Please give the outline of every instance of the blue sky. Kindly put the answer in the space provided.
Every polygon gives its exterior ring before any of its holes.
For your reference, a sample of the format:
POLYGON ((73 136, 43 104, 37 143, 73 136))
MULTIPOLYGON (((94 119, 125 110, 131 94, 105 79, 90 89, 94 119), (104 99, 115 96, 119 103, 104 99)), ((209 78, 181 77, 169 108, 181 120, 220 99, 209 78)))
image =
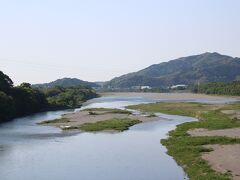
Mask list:
POLYGON ((114 77, 122 74, 139 70, 150 65, 184 56, 209 52, 217 52, 240 58, 240 0, 234 0, 117 0, 43 0, 39 1, 27 0, 0 0, 0 69, 11 77, 16 84, 23 82, 37 83, 50 81, 64 77, 76 77, 84 80, 95 81, 109 80, 114 77))

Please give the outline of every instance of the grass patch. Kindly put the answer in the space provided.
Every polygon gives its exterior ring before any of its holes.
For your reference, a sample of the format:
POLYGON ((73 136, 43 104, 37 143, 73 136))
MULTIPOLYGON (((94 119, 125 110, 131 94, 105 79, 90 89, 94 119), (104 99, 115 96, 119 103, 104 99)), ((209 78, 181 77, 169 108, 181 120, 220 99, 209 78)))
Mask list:
POLYGON ((183 167, 185 171, 188 175, 191 180, 210 180, 214 179, 219 180, 225 180, 229 179, 230 180, 231 178, 230 174, 223 174, 216 172, 210 167, 206 161, 201 158, 202 153, 211 151, 211 149, 207 149, 203 147, 203 145, 212 144, 233 144, 240 143, 240 139, 235 139, 223 137, 201 137, 179 136, 179 130, 178 133, 174 134, 173 131, 170 135, 169 139, 163 140, 160 142, 167 147, 169 155, 173 156, 177 163, 183 167))
POLYGON ((145 117, 149 118, 158 117, 153 113, 150 114, 145 117))
POLYGON ((211 179, 224 180, 231 179, 231 176, 229 172, 224 174, 219 173, 215 171, 210 167, 206 161, 201 158, 202 153, 211 151, 211 149, 207 149, 203 147, 203 145, 214 144, 240 144, 240 139, 223 137, 214 136, 210 137, 194 137, 190 136, 187 132, 188 130, 196 128, 217 129, 222 129, 240 127, 240 120, 235 119, 231 119, 229 115, 221 113, 221 109, 239 109, 240 105, 238 104, 230 104, 223 106, 211 105, 196 103, 154 103, 150 104, 145 104, 127 107, 129 108, 136 109, 148 112, 159 112, 169 114, 192 116, 193 117, 198 116, 201 120, 197 122, 188 122, 177 126, 177 128, 169 133, 169 138, 161 141, 161 143, 167 147, 169 155, 173 156, 177 163, 183 167, 185 171, 188 175, 190 179, 195 180, 213 180, 211 179))
POLYGON ((86 123, 77 127, 70 127, 70 129, 79 129, 83 131, 92 132, 102 131, 106 130, 110 130, 121 131, 128 130, 129 127, 134 125, 140 123, 141 121, 135 119, 125 118, 114 118, 112 119, 111 119, 103 121, 99 121, 95 123, 86 123))
POLYGON ((132 109, 144 111, 149 112, 159 112, 168 114, 179 115, 195 117, 199 112, 200 110, 203 111, 210 110, 208 109, 212 107, 212 105, 205 104, 201 103, 168 103, 163 102, 159 103, 156 103, 144 104, 128 106, 127 108, 132 109))
POLYGON ((112 113, 113 114, 128 114, 128 115, 132 114, 130 111, 126 110, 119 109, 103 108, 93 108, 89 109, 82 110, 84 111, 89 111, 89 114, 92 115, 99 115, 112 113))
POLYGON ((96 112, 90 111, 87 113, 90 115, 101 115, 101 114, 96 112))
POLYGON ((52 120, 48 120, 37 123, 38 124, 46 124, 59 123, 67 123, 71 121, 67 118, 60 118, 58 119, 52 120))

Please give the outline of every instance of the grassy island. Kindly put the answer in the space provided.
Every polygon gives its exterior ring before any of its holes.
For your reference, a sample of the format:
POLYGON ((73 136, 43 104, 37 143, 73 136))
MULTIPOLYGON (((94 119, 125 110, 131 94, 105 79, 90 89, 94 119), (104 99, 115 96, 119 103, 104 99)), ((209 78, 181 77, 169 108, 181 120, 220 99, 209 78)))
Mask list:
POLYGON ((101 108, 92 108, 90 109, 86 109, 75 113, 71 113, 63 115, 61 118, 53 120, 49 120, 38 123, 38 124, 43 125, 48 125, 58 127, 64 130, 77 130, 90 132, 103 131, 121 131, 128 130, 129 127, 142 122, 144 121, 148 121, 154 118, 155 117, 149 117, 147 118, 140 116, 133 115, 130 111, 125 110, 121 109, 101 108))
POLYGON ((73 126, 69 128, 66 128, 66 130, 73 129, 77 129, 88 132, 93 132, 109 130, 120 131, 128 130, 129 127, 134 125, 140 123, 141 121, 135 119, 125 118, 115 118, 107 120, 103 121, 99 121, 94 123, 86 123, 79 126, 73 126))

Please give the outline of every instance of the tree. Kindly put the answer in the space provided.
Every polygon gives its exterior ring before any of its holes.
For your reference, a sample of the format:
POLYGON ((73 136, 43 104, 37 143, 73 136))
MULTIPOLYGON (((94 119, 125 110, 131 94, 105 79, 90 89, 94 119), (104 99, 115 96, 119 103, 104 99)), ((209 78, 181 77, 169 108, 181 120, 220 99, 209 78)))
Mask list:
POLYGON ((10 96, 9 96, 3 92, 0 91, 0 122, 4 120, 9 118, 14 117, 15 113, 15 109, 14 102, 13 98, 10 96))
POLYGON ((6 93, 10 92, 9 91, 13 86, 13 81, 6 75, 1 71, 0 72, 0 91, 2 91, 6 93))

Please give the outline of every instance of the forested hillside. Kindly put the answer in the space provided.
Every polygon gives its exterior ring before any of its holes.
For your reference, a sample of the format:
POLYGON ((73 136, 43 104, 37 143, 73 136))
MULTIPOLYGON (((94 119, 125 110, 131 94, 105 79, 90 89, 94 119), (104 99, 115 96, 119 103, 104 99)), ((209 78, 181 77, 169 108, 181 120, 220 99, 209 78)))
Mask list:
POLYGON ((62 87, 66 87, 81 86, 95 87, 99 87, 99 85, 95 83, 81 80, 76 78, 61 78, 63 79, 58 79, 49 83, 38 84, 32 85, 33 87, 40 88, 50 88, 58 86, 62 87))
POLYGON ((217 53, 203 53, 203 54, 185 57, 180 58, 166 62, 149 66, 149 67, 144 69, 137 72, 127 74, 113 79, 107 83, 106 82, 106 87, 117 88, 130 88, 136 86, 165 87, 178 84, 188 84, 186 85, 194 84, 200 82, 227 82, 236 80, 240 79, 240 58, 235 58, 217 53))

